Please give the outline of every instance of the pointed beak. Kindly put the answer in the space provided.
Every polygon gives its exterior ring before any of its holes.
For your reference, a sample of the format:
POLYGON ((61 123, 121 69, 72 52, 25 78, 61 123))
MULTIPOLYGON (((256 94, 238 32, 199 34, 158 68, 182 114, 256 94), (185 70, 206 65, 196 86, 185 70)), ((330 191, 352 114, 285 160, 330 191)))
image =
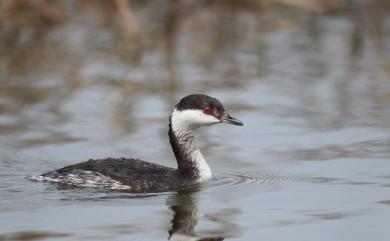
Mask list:
POLYGON ((225 114, 227 115, 221 118, 221 122, 224 123, 235 125, 242 126, 244 125, 243 122, 233 117, 228 114, 225 114))

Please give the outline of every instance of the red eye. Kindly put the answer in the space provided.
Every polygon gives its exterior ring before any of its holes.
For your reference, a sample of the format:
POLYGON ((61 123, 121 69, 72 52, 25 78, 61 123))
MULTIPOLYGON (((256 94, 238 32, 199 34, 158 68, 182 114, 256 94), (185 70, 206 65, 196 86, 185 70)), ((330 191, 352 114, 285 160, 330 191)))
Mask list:
POLYGON ((212 109, 209 107, 204 107, 203 109, 203 113, 210 115, 212 114, 212 109))

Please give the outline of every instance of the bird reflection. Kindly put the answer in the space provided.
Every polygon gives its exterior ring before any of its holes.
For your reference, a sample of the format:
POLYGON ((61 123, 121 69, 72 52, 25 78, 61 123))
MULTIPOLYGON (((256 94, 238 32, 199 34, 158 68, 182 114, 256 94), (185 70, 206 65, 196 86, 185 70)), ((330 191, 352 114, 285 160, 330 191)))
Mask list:
MULTIPOLYGON (((174 241, 218 241, 223 240, 226 238, 218 235, 212 236, 202 236, 195 233, 194 229, 198 222, 199 218, 201 218, 201 214, 197 207, 196 201, 193 196, 196 192, 193 190, 179 191, 167 201, 170 207, 174 214, 171 222, 172 226, 169 232, 169 240, 174 241)), ((219 222, 217 218, 215 218, 214 221, 219 222)), ((218 230, 213 230, 214 232, 218 232, 218 230)), ((224 223, 223 221, 220 223, 224 223)))

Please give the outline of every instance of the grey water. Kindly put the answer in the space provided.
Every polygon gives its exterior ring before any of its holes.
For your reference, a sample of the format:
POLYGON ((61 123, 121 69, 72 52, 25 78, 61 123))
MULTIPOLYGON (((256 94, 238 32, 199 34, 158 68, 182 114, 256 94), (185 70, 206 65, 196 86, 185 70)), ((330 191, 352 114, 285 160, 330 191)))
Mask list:
POLYGON ((384 15, 380 25, 371 21, 376 14, 363 6, 347 14, 335 13, 324 14, 292 8, 271 10, 263 14, 230 9, 228 14, 208 9, 180 19, 168 33, 156 31, 164 28, 146 13, 151 9, 138 5, 136 15, 141 27, 150 24, 155 28, 141 30, 142 53, 135 53, 132 44, 129 49, 122 46, 132 38, 124 37, 112 25, 119 25, 119 20, 104 28, 95 9, 76 17, 65 24, 47 29, 43 37, 36 37, 34 30, 21 30, 16 38, 0 42, 4 46, 0 62, 0 240, 166 240, 185 236, 231 240, 341 240, 345 241, 388 240, 390 236, 390 109, 390 72, 389 15, 384 15), (214 174, 214 178, 200 189, 175 192, 137 194, 61 187, 47 183, 31 182, 26 177, 92 158, 117 157, 133 157, 173 167, 176 163, 167 139, 168 117, 175 102, 189 93, 204 93, 221 100, 232 115, 245 122, 244 128, 220 125, 202 129, 197 137, 198 143, 214 174))

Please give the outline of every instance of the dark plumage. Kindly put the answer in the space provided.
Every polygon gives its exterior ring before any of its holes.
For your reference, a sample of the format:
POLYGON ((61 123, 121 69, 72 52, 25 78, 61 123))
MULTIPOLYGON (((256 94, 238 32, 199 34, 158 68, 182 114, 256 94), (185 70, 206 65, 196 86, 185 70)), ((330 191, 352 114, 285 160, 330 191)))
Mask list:
MULTIPOLYGON (((93 159, 80 163, 68 166, 41 175, 44 176, 49 176, 53 178, 66 176, 73 173, 76 175, 80 176, 80 171, 90 171, 94 173, 99 173, 121 183, 121 184, 129 187, 127 190, 134 192, 155 192, 171 190, 174 186, 176 190, 185 187, 192 186, 192 181, 184 176, 178 169, 171 168, 137 159, 115 158, 107 158, 105 159, 93 159)), ((105 187, 101 182, 103 188, 105 187)))

